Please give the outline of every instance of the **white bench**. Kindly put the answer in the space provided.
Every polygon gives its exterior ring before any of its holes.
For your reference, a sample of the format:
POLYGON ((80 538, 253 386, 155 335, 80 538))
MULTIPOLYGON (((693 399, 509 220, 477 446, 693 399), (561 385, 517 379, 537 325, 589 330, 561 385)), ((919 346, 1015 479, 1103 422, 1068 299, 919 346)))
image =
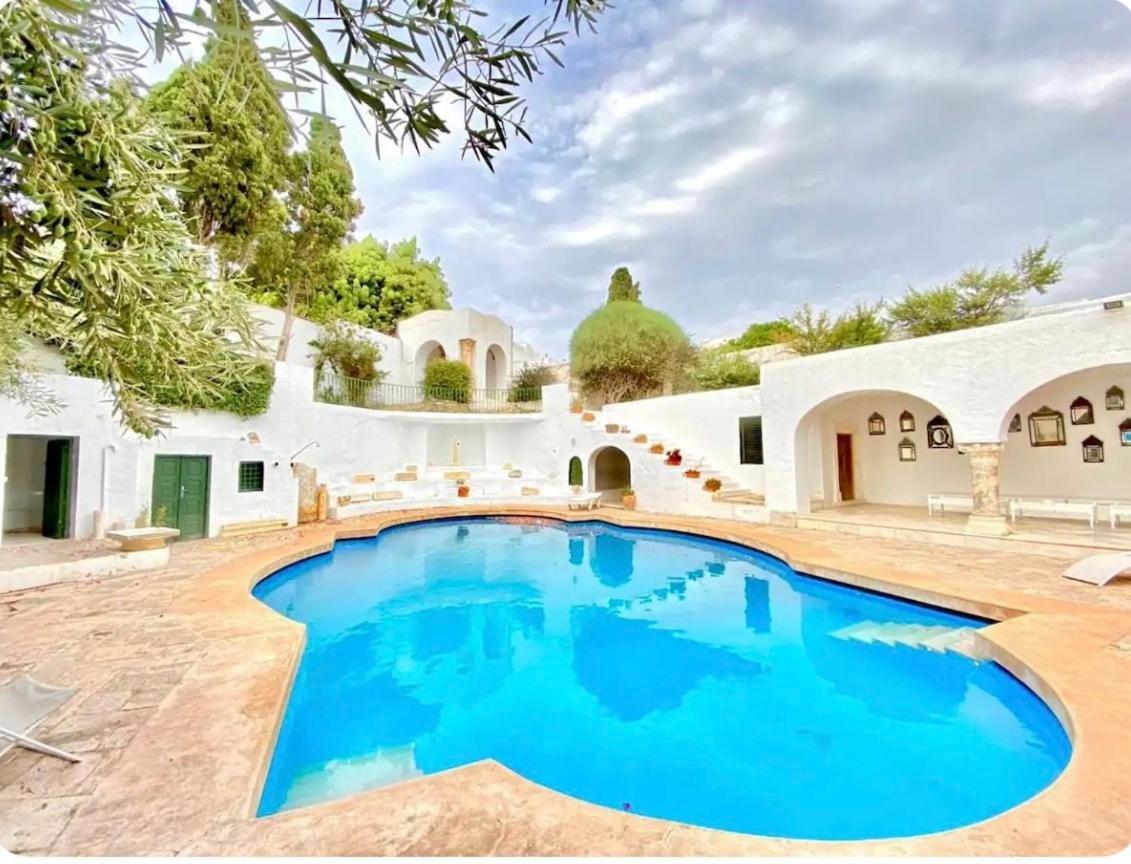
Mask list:
POLYGON ((953 493, 929 494, 927 499, 929 516, 934 516, 935 512, 944 513, 949 510, 956 511, 971 512, 973 508, 973 496, 969 495, 953 493))
POLYGON ((1035 516, 1058 518, 1086 518, 1094 530, 1099 503, 1095 501, 1061 500, 1051 499, 1011 499, 1008 504, 1010 521, 1015 522, 1018 517, 1035 516))
POLYGON ((1123 502, 1111 501, 1102 503, 1107 507, 1111 530, 1115 530, 1118 527, 1120 519, 1131 520, 1131 502, 1123 502))
POLYGON ((583 493, 571 496, 567 501, 567 506, 569 510, 593 510, 598 506, 602 495, 597 491, 592 493, 583 493))

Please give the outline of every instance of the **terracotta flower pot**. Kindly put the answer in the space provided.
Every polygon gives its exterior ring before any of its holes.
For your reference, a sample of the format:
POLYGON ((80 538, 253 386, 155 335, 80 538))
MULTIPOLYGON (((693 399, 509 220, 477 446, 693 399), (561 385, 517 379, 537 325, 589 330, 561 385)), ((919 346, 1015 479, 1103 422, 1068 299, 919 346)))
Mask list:
POLYGON ((695 469, 689 469, 684 472, 684 477, 691 479, 698 479, 700 476, 700 471, 695 469))
POLYGON ((634 443, 640 444, 647 443, 647 436, 643 434, 637 434, 634 439, 634 443))
POLYGON ((653 445, 649 448, 651 453, 655 454, 660 455, 664 453, 664 449, 662 444, 657 443, 653 445))
POLYGON ((595 414, 588 412, 584 412, 581 419, 585 422, 591 422, 596 419, 595 414))
POLYGON ((465 498, 470 496, 470 487, 465 485, 457 486, 457 495, 461 498, 465 498))
POLYGON ((636 508, 637 499, 635 495, 627 495, 622 497, 622 503, 625 509, 630 510, 635 510, 636 508))

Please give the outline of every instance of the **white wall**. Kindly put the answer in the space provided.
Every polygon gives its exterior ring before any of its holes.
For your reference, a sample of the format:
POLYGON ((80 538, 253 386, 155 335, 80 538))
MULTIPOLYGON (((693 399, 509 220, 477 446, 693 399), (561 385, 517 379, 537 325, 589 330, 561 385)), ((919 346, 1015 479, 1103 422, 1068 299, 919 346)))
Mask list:
POLYGON ((711 465, 749 490, 760 493, 763 488, 763 466, 740 464, 739 418, 762 415, 762 398, 760 387, 745 387, 686 394, 606 405, 601 416, 610 422, 626 424, 634 431, 645 432, 706 459, 711 465))
POLYGON ((486 388, 486 355, 491 345, 497 345, 503 356, 503 362, 500 366, 500 379, 508 385, 513 375, 514 341, 512 327, 496 316, 484 314, 472 309, 451 310, 429 310, 398 323, 397 334, 403 345, 403 355, 407 364, 413 364, 411 373, 406 379, 406 383, 417 383, 423 379, 422 363, 417 363, 420 348, 430 342, 438 342, 443 348, 448 360, 460 360, 460 339, 475 340, 475 357, 472 366, 474 388, 486 388))
POLYGON ((42 526, 44 499, 46 447, 47 438, 13 437, 8 438, 5 468, 5 489, 3 499, 3 530, 8 531, 39 531, 42 526))

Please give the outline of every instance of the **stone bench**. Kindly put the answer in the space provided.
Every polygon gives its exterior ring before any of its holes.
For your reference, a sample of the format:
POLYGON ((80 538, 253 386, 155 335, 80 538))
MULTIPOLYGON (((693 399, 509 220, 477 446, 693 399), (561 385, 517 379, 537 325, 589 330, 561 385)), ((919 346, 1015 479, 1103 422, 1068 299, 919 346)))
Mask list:
POLYGON ((219 536, 224 537, 242 536, 249 535, 287 528, 289 523, 287 519, 265 519, 228 523, 220 527, 219 536))
POLYGON ((166 527, 147 527, 143 528, 122 529, 106 532, 106 538, 119 544, 123 552, 133 552, 165 548, 167 544, 181 535, 179 530, 166 527))

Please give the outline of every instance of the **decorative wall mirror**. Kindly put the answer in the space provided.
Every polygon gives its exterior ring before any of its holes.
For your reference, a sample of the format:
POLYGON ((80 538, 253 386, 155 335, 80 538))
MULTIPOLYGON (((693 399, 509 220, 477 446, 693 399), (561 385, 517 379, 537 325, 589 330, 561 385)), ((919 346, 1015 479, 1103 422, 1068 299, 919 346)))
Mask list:
POLYGON ((1030 444, 1035 447, 1050 446, 1065 446, 1065 427, 1063 414, 1047 406, 1043 406, 1038 410, 1029 415, 1030 444))
POLYGON ((1105 398, 1105 404, 1106 410, 1123 410, 1125 406, 1124 397, 1124 392, 1119 386, 1113 386, 1106 391, 1105 398))
POLYGON ((910 432, 915 431, 915 424, 914 417, 908 410, 901 413, 899 420, 899 427, 901 432, 910 432))
POLYGON ((904 462, 912 462, 916 461, 916 445, 908 438, 903 438, 898 447, 899 457, 899 461, 904 462))
POLYGON ((1081 395, 1071 403, 1070 410, 1071 421, 1073 425, 1090 425, 1094 424, 1094 413, 1092 403, 1081 395))
POLYGON ((868 418, 868 427, 869 435, 876 436, 884 435, 886 432, 886 425, 884 417, 876 411, 868 418))
POLYGON ((939 414, 927 424, 927 431, 928 447, 935 449, 943 449, 954 447, 952 430, 946 419, 939 414))
POLYGON ((1131 446, 1131 418, 1127 418, 1119 426, 1121 446, 1131 446))
POLYGON ((1102 440, 1094 436, 1089 436, 1083 440, 1082 444, 1083 456, 1084 463, 1102 463, 1104 460, 1104 446, 1102 440))
POLYGON ((1019 433, 1022 429, 1022 421, 1019 413, 1015 413, 1009 424, 1008 431, 1010 433, 1019 433))

